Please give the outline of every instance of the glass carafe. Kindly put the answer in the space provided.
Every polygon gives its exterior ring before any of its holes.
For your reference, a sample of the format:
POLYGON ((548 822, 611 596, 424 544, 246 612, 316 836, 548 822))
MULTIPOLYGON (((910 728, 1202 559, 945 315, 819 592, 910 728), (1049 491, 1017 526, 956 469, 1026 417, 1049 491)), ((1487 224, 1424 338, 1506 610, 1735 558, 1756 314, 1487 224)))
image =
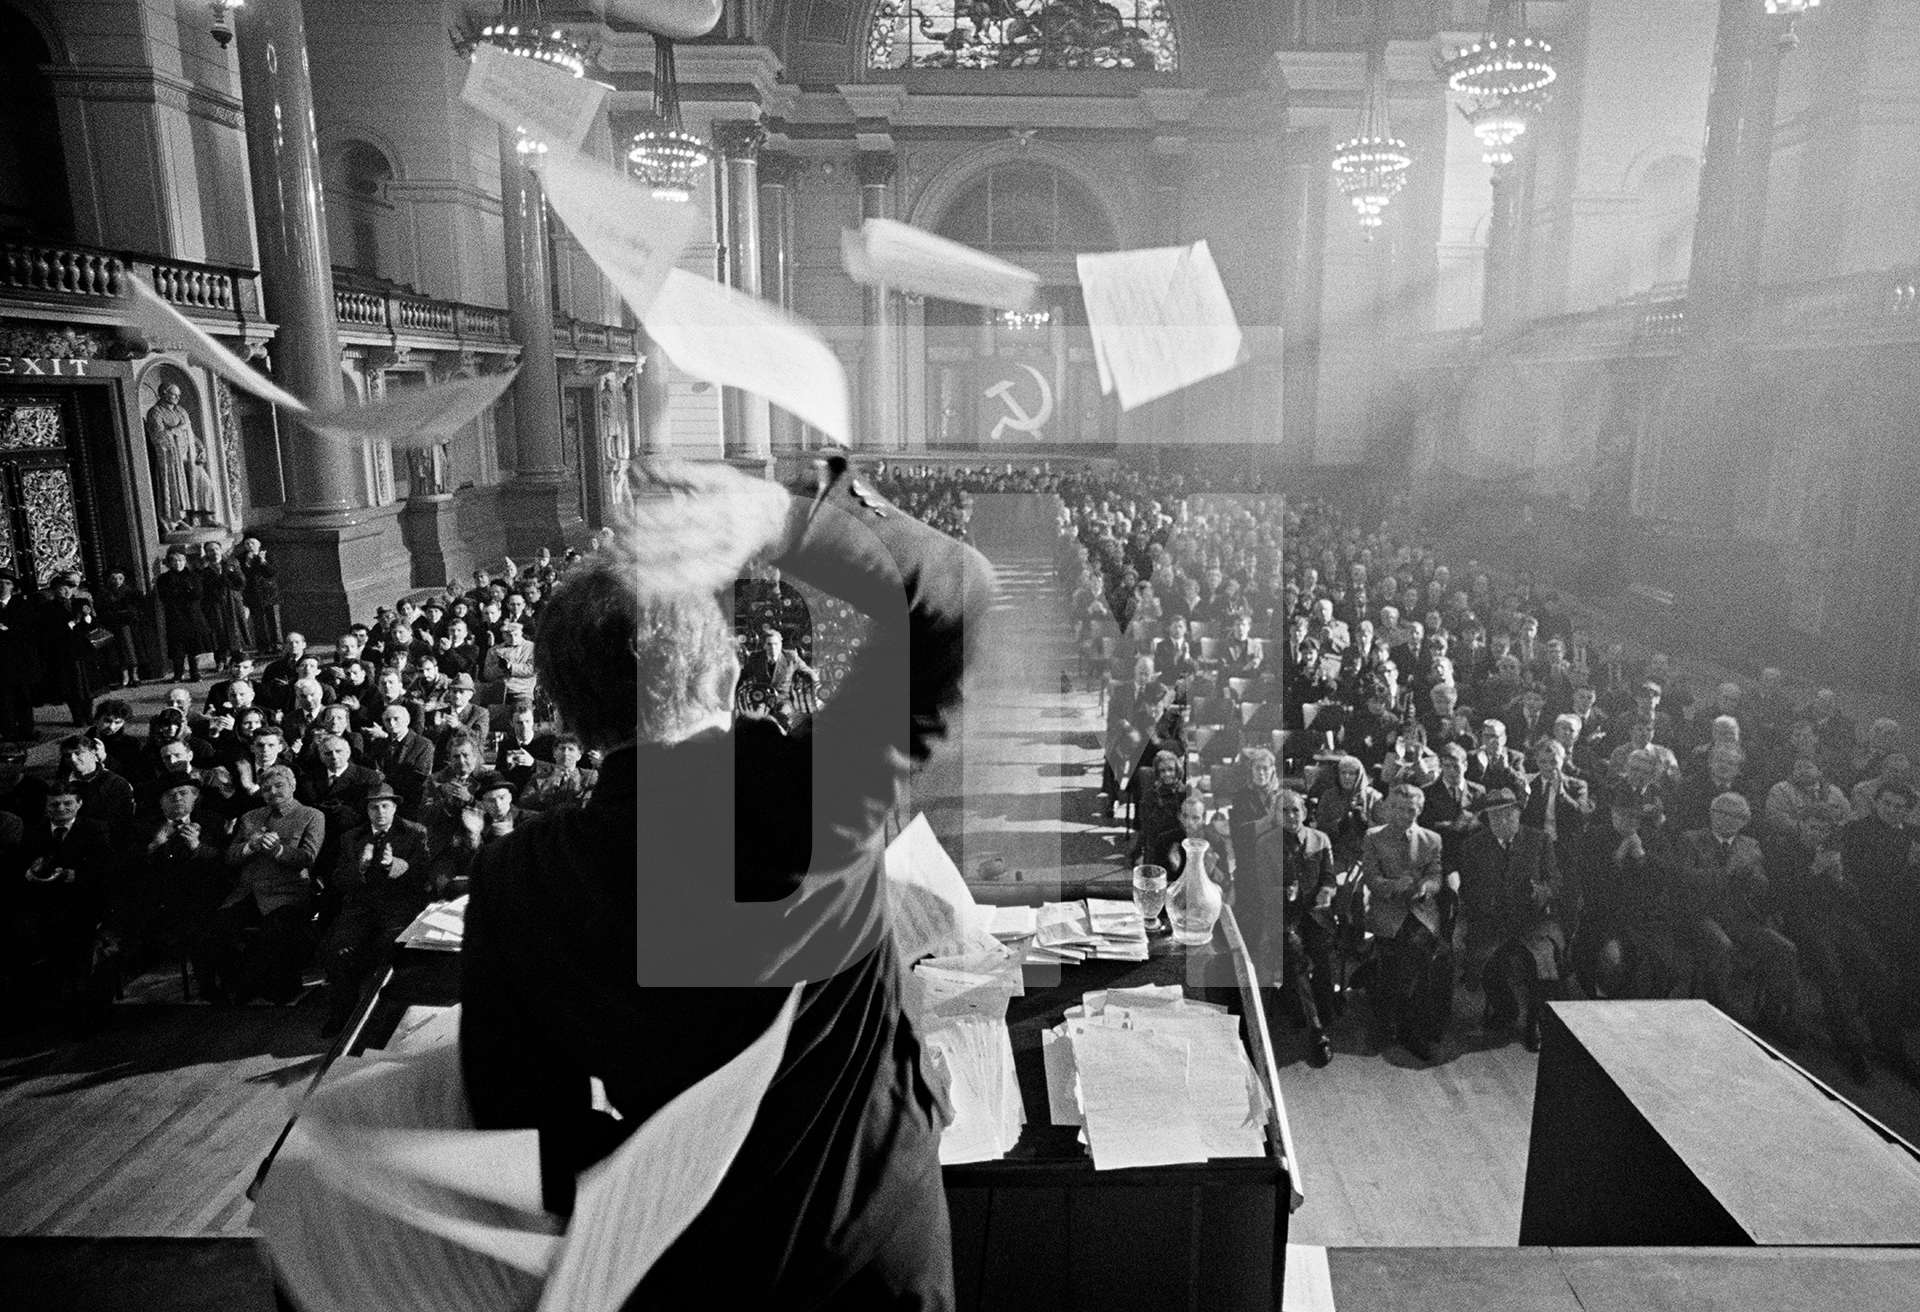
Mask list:
POLYGON ((1201 946, 1209 944, 1222 907, 1222 892, 1207 873, 1208 842, 1201 839, 1188 838, 1182 842, 1184 869, 1181 878, 1168 889, 1166 909, 1174 940, 1185 946, 1201 946))

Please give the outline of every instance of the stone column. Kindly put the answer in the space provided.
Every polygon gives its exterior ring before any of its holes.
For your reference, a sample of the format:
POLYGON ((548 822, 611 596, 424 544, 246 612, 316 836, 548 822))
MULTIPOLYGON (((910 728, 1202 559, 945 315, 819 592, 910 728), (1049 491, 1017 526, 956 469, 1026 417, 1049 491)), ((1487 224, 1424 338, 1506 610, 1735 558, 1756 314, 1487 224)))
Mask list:
POLYGON ((1721 0, 1700 190, 1688 282, 1687 331, 1696 340, 1725 340, 1744 331, 1756 297, 1767 198, 1780 63, 1786 50, 1779 25, 1764 19, 1759 6, 1721 0))
MULTIPOLYGON (((903 443, 899 330, 897 294, 883 286, 865 288, 865 379, 860 444, 864 449, 898 450, 903 443)), ((893 182, 898 158, 892 151, 862 151, 858 157, 857 171, 861 192, 861 218, 894 218, 893 182)))
POLYGON ((515 421, 515 473, 502 487, 500 502, 507 553, 524 559, 541 546, 557 547, 580 518, 564 468, 558 374, 554 350, 554 309, 548 257, 548 221, 543 190, 537 177, 525 166, 514 132, 499 131, 499 147, 508 309, 512 334, 521 347, 520 370, 512 389, 515 421))
POLYGON ((1751 409, 1760 386, 1744 342, 1757 297, 1780 64, 1784 27, 1762 15, 1761 7, 1721 0, 1707 119, 1707 133, 1688 284, 1686 328, 1673 403, 1665 409, 1655 439, 1658 456, 1653 513, 1702 525, 1729 526, 1741 518, 1740 469, 1747 456, 1751 409))
MULTIPOLYGON (((721 208, 717 224, 723 245, 726 281, 732 288, 755 298, 762 296, 763 265, 758 158, 767 133, 759 121, 722 121, 714 124, 713 137, 720 154, 721 208)), ((764 474, 770 463, 770 406, 764 399, 734 387, 723 392, 723 432, 725 459, 740 467, 764 474)))
POLYGON ((636 460, 671 455, 672 437, 668 362, 664 353, 641 328, 638 334, 639 350, 642 358, 636 383, 636 424, 634 439, 636 460))
POLYGON ((1284 144, 1281 284, 1282 366, 1282 452, 1293 462, 1312 463, 1316 441, 1324 256, 1332 136, 1326 127, 1304 127, 1288 130, 1284 144))
MULTIPOLYGON (((272 352, 276 380, 317 410, 344 404, 341 355, 301 0, 274 0, 236 11, 250 178, 266 311, 279 326, 272 352)), ((288 495, 282 520, 258 532, 276 551, 281 575, 285 626, 320 633, 338 632, 371 596, 349 595, 381 581, 383 522, 369 524, 360 504, 360 447, 312 435, 292 414, 277 412, 288 495)))
POLYGON ((1497 337, 1516 327, 1523 318, 1522 237, 1526 190, 1523 172, 1528 165, 1520 159, 1493 171, 1492 200, 1485 257, 1482 326, 1488 338, 1497 337))
MULTIPOLYGON (((788 153, 764 150, 759 157, 758 182, 760 207, 761 273, 763 295, 790 312, 795 309, 795 215, 794 192, 799 161, 788 153)), ((776 460, 802 449, 804 444, 804 424, 786 411, 773 407, 770 417, 770 446, 776 460)))

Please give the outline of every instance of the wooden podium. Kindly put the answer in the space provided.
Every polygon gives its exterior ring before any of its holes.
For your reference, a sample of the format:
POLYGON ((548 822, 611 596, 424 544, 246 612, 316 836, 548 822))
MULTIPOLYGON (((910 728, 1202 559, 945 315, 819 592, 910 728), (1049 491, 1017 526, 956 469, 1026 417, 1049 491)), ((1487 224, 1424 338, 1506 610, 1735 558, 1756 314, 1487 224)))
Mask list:
POLYGON ((1230 908, 1225 908, 1211 947, 1190 952, 1157 937, 1147 962, 1093 961, 1048 972, 1055 982, 1036 986, 1042 971, 1028 970, 1028 996, 1012 999, 1007 1019, 1028 1122, 1013 1152, 1001 1160, 943 1167, 952 1226, 956 1303, 961 1312, 1109 1312, 1126 1308, 1191 1309, 1195 1312, 1278 1312, 1283 1284, 1286 1241, 1298 1174, 1250 962, 1230 908), (1040 1038, 1087 990, 1181 983, 1189 996, 1220 1002, 1242 1019, 1242 1034, 1259 1080, 1270 1090, 1276 1111, 1265 1157, 1097 1172, 1074 1127, 1051 1125, 1040 1038))
POLYGON ((1703 1001, 1553 1003, 1543 1029, 1519 1242, 1523 1246, 1920 1245, 1920 1152, 1703 1001))

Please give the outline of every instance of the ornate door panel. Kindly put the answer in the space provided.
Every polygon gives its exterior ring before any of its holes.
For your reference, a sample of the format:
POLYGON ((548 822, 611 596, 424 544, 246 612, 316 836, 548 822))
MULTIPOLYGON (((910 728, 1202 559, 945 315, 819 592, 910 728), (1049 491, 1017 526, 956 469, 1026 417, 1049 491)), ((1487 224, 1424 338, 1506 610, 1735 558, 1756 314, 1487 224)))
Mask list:
POLYGON ((53 394, 0 394, 0 567, 14 569, 26 587, 43 588, 61 571, 88 573, 85 523, 71 463, 79 454, 79 431, 71 395, 53 394))

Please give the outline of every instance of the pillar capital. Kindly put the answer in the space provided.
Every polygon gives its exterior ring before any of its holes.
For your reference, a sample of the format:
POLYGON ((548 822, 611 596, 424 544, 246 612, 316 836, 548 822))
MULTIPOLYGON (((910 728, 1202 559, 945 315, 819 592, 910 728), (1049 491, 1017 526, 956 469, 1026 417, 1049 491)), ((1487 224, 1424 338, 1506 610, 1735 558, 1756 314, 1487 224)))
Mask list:
POLYGON ((713 125, 712 134, 716 147, 725 159, 737 161, 752 161, 758 158, 767 140, 767 128, 758 119, 717 121, 713 125))

